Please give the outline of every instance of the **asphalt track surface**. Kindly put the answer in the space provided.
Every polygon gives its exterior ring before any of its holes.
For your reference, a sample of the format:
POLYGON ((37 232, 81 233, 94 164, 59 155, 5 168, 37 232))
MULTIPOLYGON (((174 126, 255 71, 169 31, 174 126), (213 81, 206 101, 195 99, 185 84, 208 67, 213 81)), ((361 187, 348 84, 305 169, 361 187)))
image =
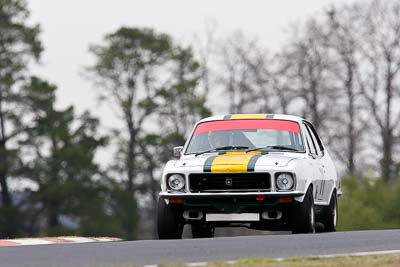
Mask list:
POLYGON ((131 265, 145 265, 177 262, 182 263, 212 261, 225 261, 251 257, 262 257, 273 258, 303 256, 314 256, 349 253, 394 250, 400 250, 400 230, 383 230, 379 231, 365 231, 326 233, 299 235, 284 234, 278 235, 228 237, 206 239, 160 240, 153 240, 76 244, 65 244, 7 247, 0 247, 0 267, 25 267, 29 266, 52 267, 90 267, 131 265))

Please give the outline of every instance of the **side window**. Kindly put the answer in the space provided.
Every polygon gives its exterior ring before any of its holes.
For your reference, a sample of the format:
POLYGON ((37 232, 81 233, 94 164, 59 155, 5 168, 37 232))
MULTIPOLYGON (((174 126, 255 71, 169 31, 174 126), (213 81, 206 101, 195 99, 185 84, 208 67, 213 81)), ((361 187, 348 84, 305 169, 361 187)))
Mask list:
POLYGON ((311 136, 312 136, 313 140, 315 143, 316 148, 318 153, 318 155, 323 155, 323 149, 324 151, 321 140, 319 139, 318 135, 315 130, 311 124, 306 124, 307 128, 309 128, 311 136))
POLYGON ((308 125, 307 127, 309 131, 314 145, 316 150, 316 155, 322 156, 322 153, 315 137, 311 129, 309 129, 308 125))
POLYGON ((307 125, 304 124, 304 125, 306 129, 305 133, 307 145, 309 149, 312 154, 316 154, 316 151, 314 143, 311 136, 308 128, 307 125))

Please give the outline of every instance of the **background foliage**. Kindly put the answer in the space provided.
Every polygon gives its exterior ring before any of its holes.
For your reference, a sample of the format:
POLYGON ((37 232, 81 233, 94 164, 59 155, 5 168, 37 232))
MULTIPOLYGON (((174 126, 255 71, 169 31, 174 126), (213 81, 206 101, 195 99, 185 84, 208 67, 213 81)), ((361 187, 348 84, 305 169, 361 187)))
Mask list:
POLYGON ((389 184, 385 183, 381 180, 371 179, 356 177, 347 177, 344 181, 344 194, 339 203, 340 215, 339 219, 340 221, 339 230, 358 230, 381 229, 400 228, 400 214, 399 210, 400 200, 400 183, 397 182, 389 184))

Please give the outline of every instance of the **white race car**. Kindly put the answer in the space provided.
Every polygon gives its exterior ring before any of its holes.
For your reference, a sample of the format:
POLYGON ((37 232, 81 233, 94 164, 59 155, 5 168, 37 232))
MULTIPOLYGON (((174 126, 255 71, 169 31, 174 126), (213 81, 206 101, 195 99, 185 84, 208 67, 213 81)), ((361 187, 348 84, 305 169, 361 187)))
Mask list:
POLYGON ((311 123, 296 116, 272 114, 234 114, 236 115, 217 116, 204 119, 197 123, 184 147, 174 147, 174 154, 177 159, 169 161, 166 165, 162 176, 158 207, 158 234, 160 239, 176 239, 181 238, 184 224, 191 224, 193 238, 213 237, 215 227, 233 227, 242 226, 262 230, 290 230, 294 233, 314 233, 316 221, 323 224, 322 231, 335 231, 338 217, 337 197, 341 195, 341 184, 330 156, 311 123))

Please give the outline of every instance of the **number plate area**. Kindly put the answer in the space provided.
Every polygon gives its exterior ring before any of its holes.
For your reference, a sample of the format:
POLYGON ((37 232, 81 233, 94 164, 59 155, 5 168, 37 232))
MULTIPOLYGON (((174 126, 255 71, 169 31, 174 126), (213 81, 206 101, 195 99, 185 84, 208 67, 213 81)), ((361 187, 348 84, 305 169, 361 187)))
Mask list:
POLYGON ((237 213, 221 214, 217 214, 209 213, 207 214, 206 215, 206 221, 214 222, 221 221, 260 221, 260 214, 258 213, 237 213))

